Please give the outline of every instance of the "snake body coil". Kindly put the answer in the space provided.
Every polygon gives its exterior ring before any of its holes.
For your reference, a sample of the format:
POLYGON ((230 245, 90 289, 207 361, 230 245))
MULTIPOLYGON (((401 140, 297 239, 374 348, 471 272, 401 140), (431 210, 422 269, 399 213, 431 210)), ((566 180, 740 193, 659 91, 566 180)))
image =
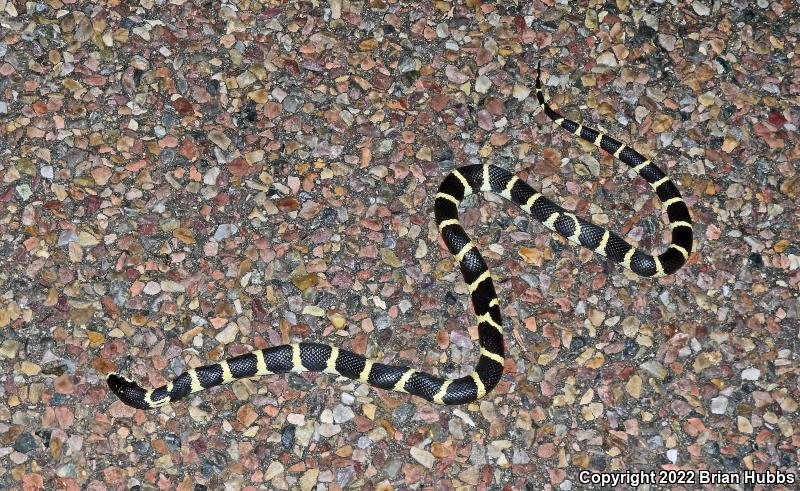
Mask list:
POLYGON ((644 277, 658 277, 673 273, 685 263, 692 251, 692 226, 688 209, 675 185, 657 166, 626 145, 595 130, 566 119, 546 104, 537 75, 536 95, 547 116, 564 129, 606 151, 631 167, 652 186, 667 214, 672 232, 672 242, 666 250, 656 257, 643 252, 608 230, 583 220, 550 201, 512 173, 492 165, 471 165, 452 171, 440 185, 435 201, 435 218, 447 248, 456 258, 470 293, 478 325, 480 356, 473 372, 467 376, 455 379, 446 379, 407 367, 387 365, 347 350, 323 344, 304 342, 258 350, 210 365, 188 370, 164 386, 149 391, 115 373, 108 374, 108 386, 125 403, 136 408, 153 409, 180 400, 193 393, 242 378, 281 373, 313 371, 340 375, 384 389, 413 394, 438 404, 461 404, 474 401, 484 396, 496 386, 502 375, 504 363, 503 325, 500 306, 487 265, 476 247, 458 221, 458 206, 462 199, 478 191, 491 192, 512 201, 547 227, 573 242, 596 252, 644 277))

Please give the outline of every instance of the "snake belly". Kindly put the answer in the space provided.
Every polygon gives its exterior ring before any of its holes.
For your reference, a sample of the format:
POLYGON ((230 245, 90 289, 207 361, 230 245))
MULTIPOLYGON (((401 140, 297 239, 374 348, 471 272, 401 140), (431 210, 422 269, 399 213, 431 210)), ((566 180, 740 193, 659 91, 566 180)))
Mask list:
POLYGON ((458 222, 458 206, 465 197, 478 192, 491 192, 513 202, 547 227, 572 242, 587 248, 643 277, 658 277, 673 273, 687 261, 692 249, 692 224, 688 209, 675 185, 656 165, 628 146, 598 131, 566 119, 546 104, 537 74, 536 95, 546 114, 555 124, 611 154, 631 167, 649 183, 661 201, 668 218, 672 234, 671 244, 659 255, 653 256, 636 248, 614 233, 574 215, 542 195, 514 174, 493 165, 470 165, 452 171, 442 182, 435 197, 435 219, 444 242, 457 261, 470 293, 478 328, 480 355, 473 371, 464 377, 447 379, 409 367, 388 365, 345 349, 313 342, 300 342, 257 350, 213 364, 188 370, 162 387, 146 389, 116 373, 107 375, 108 386, 125 404, 142 409, 154 409, 182 399, 193 393, 244 378, 291 372, 323 372, 360 381, 381 389, 412 394, 438 404, 453 405, 472 402, 491 392, 502 378, 505 354, 501 310, 488 267, 476 246, 458 222))

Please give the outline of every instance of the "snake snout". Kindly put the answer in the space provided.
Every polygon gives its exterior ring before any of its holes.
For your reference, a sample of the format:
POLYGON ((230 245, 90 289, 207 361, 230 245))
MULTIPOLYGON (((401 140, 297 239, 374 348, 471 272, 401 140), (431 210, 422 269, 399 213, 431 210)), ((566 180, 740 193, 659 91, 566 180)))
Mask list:
POLYGON ((109 388, 126 404, 141 409, 148 409, 152 405, 145 403, 145 397, 146 391, 137 384, 116 373, 109 373, 107 376, 107 381, 109 388))

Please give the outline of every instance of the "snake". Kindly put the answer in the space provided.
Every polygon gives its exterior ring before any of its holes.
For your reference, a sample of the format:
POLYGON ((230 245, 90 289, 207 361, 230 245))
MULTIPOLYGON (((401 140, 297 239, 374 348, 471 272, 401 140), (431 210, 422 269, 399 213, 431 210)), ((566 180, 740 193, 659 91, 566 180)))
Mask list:
POLYGON ((381 389, 411 394, 440 405, 455 405, 473 402, 485 396, 497 386, 503 374, 505 354, 501 305, 495 290, 490 271, 475 243, 460 225, 458 211, 461 201, 475 192, 490 192, 511 201, 550 230, 559 234, 571 242, 582 246, 643 277, 661 277, 673 273, 686 263, 692 251, 693 235, 692 223, 688 207, 672 180, 656 165, 629 146, 599 131, 567 119, 546 102, 541 85, 541 69, 539 65, 536 80, 536 96, 547 117, 556 125, 610 154, 630 167, 649 184, 660 200, 671 230, 671 243, 662 253, 654 256, 642 251, 613 232, 580 218, 548 199, 516 175, 498 166, 487 164, 468 165, 451 171, 441 183, 435 196, 434 213, 439 232, 448 251, 455 257, 470 294, 476 320, 480 355, 472 373, 458 378, 445 378, 409 367, 389 365, 339 347, 313 342, 299 342, 260 349, 212 364, 187 370, 165 385, 154 389, 147 389, 115 372, 107 374, 108 387, 123 403, 141 409, 159 408, 206 389, 244 378, 291 372, 322 372, 359 381, 381 389))

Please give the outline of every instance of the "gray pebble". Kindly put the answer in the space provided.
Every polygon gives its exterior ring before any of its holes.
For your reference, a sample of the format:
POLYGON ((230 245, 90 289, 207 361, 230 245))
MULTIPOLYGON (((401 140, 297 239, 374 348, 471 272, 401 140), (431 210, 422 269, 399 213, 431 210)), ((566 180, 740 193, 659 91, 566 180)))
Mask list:
POLYGON ((658 435, 654 436, 648 440, 648 448, 652 450, 656 450, 661 448, 665 445, 664 444, 662 437, 658 435))
POLYGON ((638 345, 633 338, 627 338, 625 341, 623 351, 623 356, 626 360, 634 357, 638 351, 638 345))
POLYGON ((234 224, 222 224, 218 226, 216 231, 213 237, 216 241, 220 241, 228 238, 238 233, 238 227, 234 224))
POLYGON ((85 161, 88 155, 85 151, 76 148, 72 148, 65 154, 64 159, 69 166, 74 166, 85 161))
POLYGON ((281 434, 281 444, 284 449, 289 450, 293 448, 295 441, 296 426, 289 424, 282 429, 281 434))
POLYGON ((417 69, 416 61, 412 58, 408 57, 402 60, 398 66, 398 70, 402 73, 410 72, 417 69))
POLYGON ((403 464, 403 459, 395 456, 388 458, 383 469, 383 472, 388 478, 393 479, 396 477, 403 464))
POLYGON ((336 481, 341 487, 345 487, 353 478, 355 474, 355 469, 352 467, 346 467, 337 471, 336 476, 336 481))
POLYGON ((38 445, 31 433, 25 432, 18 436, 14 443, 13 449, 21 453, 27 453, 32 451, 36 449, 38 445))
POLYGON ((76 465, 72 463, 68 463, 58 468, 55 473, 59 477, 68 477, 72 478, 77 477, 77 469, 76 465))
POLYGON ((164 148, 160 153, 160 158, 163 163, 168 164, 172 163, 174 161, 176 153, 174 149, 170 148, 164 148))
POLYGON ((302 377, 295 374, 290 374, 287 378, 287 382, 290 388, 297 390, 306 392, 312 390, 315 386, 311 383, 306 380, 302 377))
POLYGON ((400 424, 404 424, 408 422, 413 416, 416 412, 416 406, 410 402, 406 402, 395 409, 393 413, 393 418, 396 423, 400 424))
POLYGON ((298 96, 294 94, 290 94, 284 99, 282 103, 284 110, 290 113, 294 113, 301 107, 303 103, 302 99, 298 96))
POLYGON ((181 446, 181 440, 179 436, 173 433, 166 433, 164 437, 165 442, 167 443, 171 451, 176 451, 180 450, 181 446))
POLYGON ((334 421, 339 424, 352 420, 355 416, 353 411, 350 407, 340 404, 334 407, 333 412, 334 421))
POLYGON ((57 246, 62 246, 66 245, 71 242, 74 242, 78 240, 77 234, 73 230, 69 229, 62 232, 59 236, 57 242, 57 246))

